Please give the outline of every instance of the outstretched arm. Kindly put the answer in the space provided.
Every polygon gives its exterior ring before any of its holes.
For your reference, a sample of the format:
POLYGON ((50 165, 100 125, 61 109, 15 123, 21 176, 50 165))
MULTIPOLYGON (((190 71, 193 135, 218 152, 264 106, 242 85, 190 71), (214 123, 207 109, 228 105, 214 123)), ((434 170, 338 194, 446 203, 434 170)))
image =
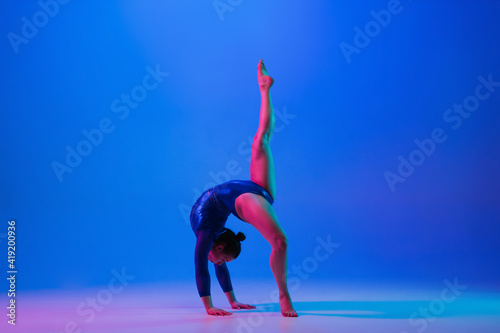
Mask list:
POLYGON ((196 281, 198 290, 200 297, 209 296, 210 294, 210 276, 208 268, 208 255, 211 249, 213 242, 213 236, 211 232, 203 230, 199 230, 197 235, 197 239, 195 251, 195 263, 196 281))
POLYGON ((226 263, 221 264, 223 265, 214 264, 216 273, 219 283, 225 294, 230 304, 233 309, 255 309, 256 307, 252 305, 241 303, 237 301, 235 296, 231 282, 229 271, 226 263))
POLYGON ((213 233, 206 230, 199 230, 197 234, 197 241, 195 251, 195 264, 196 280, 198 291, 206 310, 207 314, 212 315, 231 315, 231 313, 214 307, 213 306, 210 293, 210 275, 208 269, 208 255, 211 249, 213 242, 213 233))
POLYGON ((226 263, 221 264, 223 265, 214 264, 216 275, 218 280, 221 287, 225 294, 226 293, 232 291, 233 289, 229 272, 228 268, 226 263))

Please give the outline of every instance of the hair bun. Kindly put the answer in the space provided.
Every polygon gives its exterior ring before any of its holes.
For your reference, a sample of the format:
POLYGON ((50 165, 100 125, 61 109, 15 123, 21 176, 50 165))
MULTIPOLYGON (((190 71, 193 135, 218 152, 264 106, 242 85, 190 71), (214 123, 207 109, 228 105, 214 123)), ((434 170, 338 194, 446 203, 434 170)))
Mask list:
POLYGON ((246 238, 246 237, 242 232, 238 232, 237 236, 236 234, 236 239, 241 242, 242 240, 243 242, 246 238))

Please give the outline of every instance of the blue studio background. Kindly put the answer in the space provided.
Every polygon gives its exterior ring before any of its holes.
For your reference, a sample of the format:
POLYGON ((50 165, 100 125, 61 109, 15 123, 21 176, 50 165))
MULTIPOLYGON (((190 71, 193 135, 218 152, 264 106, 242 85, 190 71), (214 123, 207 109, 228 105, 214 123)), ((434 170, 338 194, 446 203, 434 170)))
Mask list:
MULTIPOLYGON (((258 126, 260 99, 256 76, 256 66, 261 57, 276 81, 271 93, 276 113, 276 131, 272 143, 277 179, 277 196, 274 207, 290 242, 289 267, 303 265, 318 246, 318 237, 341 245, 327 260, 320 262, 307 279, 318 279, 441 284, 444 279, 455 279, 473 288, 492 287, 500 278, 499 251, 500 187, 500 87, 491 81, 500 82, 500 2, 490 1, 353 1, 110 1, 0 1, 2 90, 1 133, 0 247, 6 253, 7 220, 17 220, 18 289, 77 288, 107 284, 114 268, 136 276, 134 283, 193 281, 193 297, 196 293, 193 259, 195 237, 189 225, 189 210, 200 192, 220 181, 249 178, 250 141, 258 126)), ((255 229, 231 216, 226 226, 247 235, 240 258, 229 265, 234 282, 244 278, 272 279, 269 263, 270 247, 255 229)))

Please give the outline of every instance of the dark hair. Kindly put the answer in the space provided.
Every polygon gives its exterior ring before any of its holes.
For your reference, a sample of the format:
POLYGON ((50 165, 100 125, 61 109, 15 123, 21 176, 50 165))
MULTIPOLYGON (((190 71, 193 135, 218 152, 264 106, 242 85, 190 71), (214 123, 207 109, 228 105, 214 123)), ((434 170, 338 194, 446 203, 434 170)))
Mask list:
POLYGON ((224 245, 223 253, 231 256, 235 259, 238 257, 241 251, 241 242, 245 240, 246 236, 242 232, 238 232, 236 235, 233 231, 225 227, 223 233, 215 240, 213 245, 214 247, 218 245, 224 245))

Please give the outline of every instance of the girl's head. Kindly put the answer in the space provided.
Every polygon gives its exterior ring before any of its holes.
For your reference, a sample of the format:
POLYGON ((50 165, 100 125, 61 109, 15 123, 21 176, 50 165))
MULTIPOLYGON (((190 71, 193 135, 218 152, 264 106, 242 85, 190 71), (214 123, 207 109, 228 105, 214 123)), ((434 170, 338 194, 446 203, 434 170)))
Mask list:
POLYGON ((230 229, 224 228, 223 232, 214 242, 208 258, 212 262, 220 265, 226 262, 232 261, 238 257, 241 251, 241 242, 246 239, 245 235, 241 231, 236 234, 230 229))

